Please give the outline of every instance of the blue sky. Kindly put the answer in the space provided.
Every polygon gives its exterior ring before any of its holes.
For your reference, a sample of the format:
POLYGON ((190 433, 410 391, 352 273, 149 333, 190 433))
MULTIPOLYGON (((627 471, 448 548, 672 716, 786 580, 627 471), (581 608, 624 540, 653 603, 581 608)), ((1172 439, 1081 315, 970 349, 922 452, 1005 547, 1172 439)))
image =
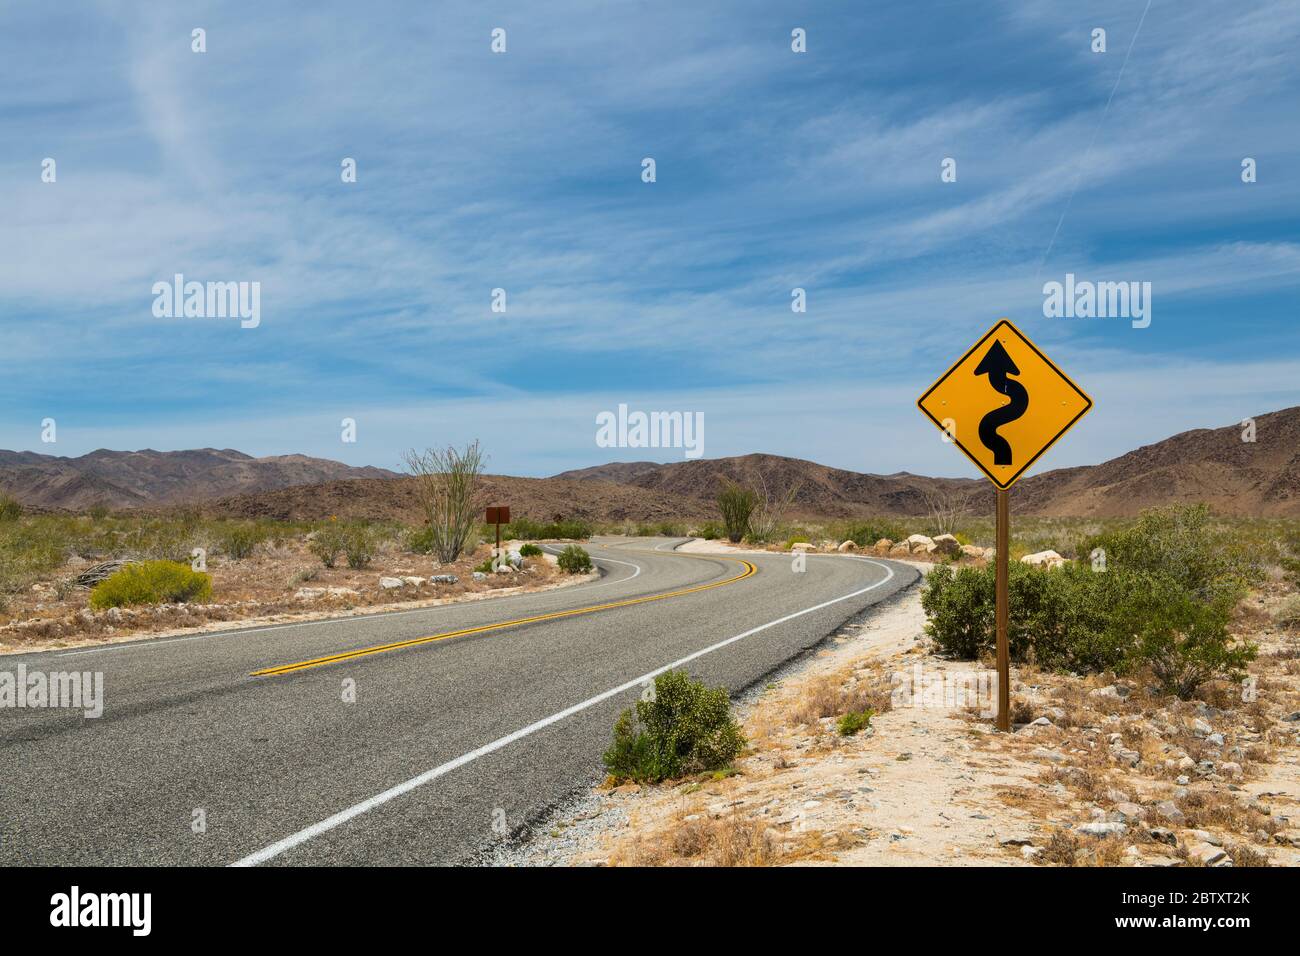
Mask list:
POLYGON ((595 415, 617 407, 704 412, 706 458, 764 450, 870 472, 974 473, 913 406, 917 396, 999 317, 1010 316, 1092 394, 1097 408, 1034 469, 1096 462, 1174 433, 1300 404, 1300 110, 1300 6, 1293 2, 925 3, 606 3, 317 3, 291 12, 271 3, 9 3, 0 12, 0 446, 74 456, 96 448, 234 447, 256 455, 299 452, 395 468, 405 448, 482 438, 494 471, 538 475, 614 459, 681 459, 681 451, 597 448, 595 415), (180 271, 189 279, 261 282, 262 324, 154 317, 151 285, 180 271), (1042 284, 1065 276, 1153 283, 1153 321, 1044 318, 1042 284), (357 159, 358 183, 340 182, 341 158, 357 159), (807 289, 808 312, 791 313, 791 288, 807 289), (1092 28, 1107 29, 1107 53, 1090 52, 1092 28), (340 441, 341 418, 357 420, 357 443, 340 441), (490 312, 491 289, 506 289, 507 313, 490 312), (192 28, 207 30, 207 53, 191 53, 192 28), (1255 158, 1259 181, 1242 184, 1240 162, 1255 158), (793 28, 807 30, 807 54, 790 51, 793 28), (939 181, 944 157, 957 159, 957 182, 939 181), (507 53, 490 52, 494 27, 507 30, 507 53), (657 183, 641 182, 642 158, 656 159, 657 183), (58 442, 40 442, 45 417, 58 422, 58 442), (57 182, 41 182, 43 158, 57 160, 57 182))

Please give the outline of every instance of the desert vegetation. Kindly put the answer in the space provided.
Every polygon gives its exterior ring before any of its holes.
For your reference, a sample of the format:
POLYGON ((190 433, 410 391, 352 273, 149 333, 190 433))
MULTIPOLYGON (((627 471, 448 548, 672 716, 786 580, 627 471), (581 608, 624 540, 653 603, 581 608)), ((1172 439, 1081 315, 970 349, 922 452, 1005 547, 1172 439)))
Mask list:
MULTIPOLYGON (((541 549, 515 538, 521 560, 498 573, 491 567, 476 577, 473 572, 489 561, 488 532, 476 511, 456 561, 440 561, 429 525, 404 525, 395 521, 326 520, 315 522, 205 518, 196 510, 179 509, 164 513, 33 514, 16 507, 6 510, 0 500, 0 647, 27 647, 37 643, 100 638, 129 630, 164 631, 269 615, 349 610, 414 600, 450 600, 466 593, 517 587, 543 587, 584 574, 582 561, 573 575, 563 575, 541 549)), ((590 533, 590 529, 534 522, 523 515, 516 523, 541 539, 550 530, 590 533)))
MULTIPOLYGON (((1257 650, 1252 644, 1235 641, 1228 625, 1237 605, 1264 572, 1253 556, 1213 523, 1204 507, 1179 507, 1149 511, 1128 527, 1093 536, 1084 545, 1091 560, 1070 562, 1056 569, 1019 563, 1011 564, 1009 642, 1013 660, 1065 671, 1148 675, 1165 692, 1188 700, 1208 680, 1241 678, 1257 650)), ((958 658, 974 659, 989 655, 993 649, 994 566, 956 568, 942 563, 928 574, 921 602, 929 618, 928 632, 942 650, 958 658)))

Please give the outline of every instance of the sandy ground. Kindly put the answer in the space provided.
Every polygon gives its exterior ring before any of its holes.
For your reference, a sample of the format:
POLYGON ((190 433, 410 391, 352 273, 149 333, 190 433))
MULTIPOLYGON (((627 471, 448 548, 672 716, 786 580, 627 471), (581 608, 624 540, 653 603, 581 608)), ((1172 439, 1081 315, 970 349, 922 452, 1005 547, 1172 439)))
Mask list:
POLYGON ((978 710, 905 693, 920 666, 926 682, 973 672, 978 665, 944 660, 930 653, 917 587, 843 627, 815 653, 789 665, 773 682, 746 695, 735 708, 750 745, 730 776, 704 776, 652 786, 599 787, 554 812, 523 845, 503 846, 490 862, 507 865, 1232 865, 1296 865, 1300 860, 1300 726, 1286 719, 1297 698, 1285 655, 1298 643, 1284 635, 1266 635, 1257 669, 1272 701, 1268 708, 1171 704, 1115 698, 1104 681, 1039 674, 1029 667, 1013 670, 1014 713, 1040 723, 1000 735, 978 710), (838 734, 834 715, 868 702, 880 709, 866 730, 849 737, 838 734), (1203 713, 1227 739, 1216 747, 1188 729, 1203 713), (1184 775, 1188 753, 1218 761, 1214 773, 1184 775), (1129 740, 1143 752, 1136 767, 1122 758, 1129 740), (1171 800, 1180 819, 1160 816, 1171 800))

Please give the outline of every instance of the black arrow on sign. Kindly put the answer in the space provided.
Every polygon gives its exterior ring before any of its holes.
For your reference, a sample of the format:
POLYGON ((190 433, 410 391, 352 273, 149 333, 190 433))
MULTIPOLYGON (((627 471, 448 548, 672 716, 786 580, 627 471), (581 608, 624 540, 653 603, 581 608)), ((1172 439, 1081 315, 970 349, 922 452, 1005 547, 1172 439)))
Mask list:
POLYGON ((1019 381, 1009 379, 1008 375, 1019 375, 1020 371, 999 340, 992 345, 973 373, 977 376, 988 374, 991 386, 1001 394, 1010 396, 1010 403, 993 410, 982 418, 978 427, 978 435, 982 444, 994 453, 994 465, 1012 465, 1012 450, 1009 442, 997 432, 998 428, 1022 417, 1028 409, 1029 401, 1028 392, 1019 381))

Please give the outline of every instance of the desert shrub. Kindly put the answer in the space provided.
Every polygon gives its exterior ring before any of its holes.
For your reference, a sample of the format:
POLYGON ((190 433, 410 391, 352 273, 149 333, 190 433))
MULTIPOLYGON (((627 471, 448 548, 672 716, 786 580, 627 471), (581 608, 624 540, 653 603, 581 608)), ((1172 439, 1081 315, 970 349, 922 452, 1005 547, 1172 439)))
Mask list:
POLYGON ((231 559, 237 561, 245 559, 250 556, 262 539, 262 533, 254 526, 238 524, 223 528, 217 535, 217 543, 219 550, 231 559))
POLYGON ((1276 621, 1282 627, 1293 630, 1300 630, 1300 595, 1292 595, 1285 600, 1276 613, 1276 621))
POLYGON ((723 484, 715 499, 721 514, 726 535, 731 543, 739 543, 750 529, 750 519, 758 502, 757 493, 752 489, 724 479, 723 484))
POLYGON ((722 537, 725 533, 723 529, 713 522, 707 522, 696 531, 697 536, 707 540, 715 540, 722 537))
POLYGON ((537 557, 543 555, 543 550, 535 544, 530 542, 522 545, 519 550, 520 557, 537 557))
POLYGON ((126 566, 95 586, 89 598, 90 607, 100 609, 130 605, 174 603, 192 601, 203 602, 212 598, 211 578, 208 574, 194 571, 187 565, 168 561, 148 561, 126 566))
POLYGON ((13 497, 6 493, 0 493, 0 521, 14 521, 21 517, 23 510, 21 504, 13 497))
POLYGON ((404 540, 406 550, 418 554, 430 554, 435 552, 437 546, 436 537, 431 527, 427 526, 421 526, 410 531, 405 535, 404 540))
POLYGON ((870 726, 870 721, 875 712, 869 709, 850 712, 842 715, 837 723, 837 731, 842 736, 852 736, 870 726))
POLYGON ((325 568, 334 568, 340 555, 344 552, 346 545, 346 530, 333 521, 322 525, 314 531, 309 549, 322 563, 325 568))
MULTIPOLYGON (((1058 670, 1124 673, 1147 670, 1162 691, 1186 698, 1212 679, 1236 679, 1257 652, 1253 645, 1234 643, 1227 626, 1232 610, 1241 598, 1251 569, 1240 560, 1214 552, 1220 543, 1195 509, 1169 509, 1145 515, 1133 526, 1147 531, 1150 548, 1143 550, 1127 528, 1100 538, 1108 547, 1106 572, 1093 571, 1090 563, 1076 562, 1051 571, 1014 562, 1010 563, 1008 639, 1012 659, 1058 670), (1175 566, 1171 567, 1152 559, 1160 554, 1175 566)), ((993 653, 995 641, 995 566, 950 568, 941 564, 928 574, 921 601, 928 618, 927 631, 943 651, 969 660, 993 653)))
POLYGON ((507 537, 519 540, 569 539, 584 540, 591 538, 592 530, 590 524, 579 519, 559 519, 548 523, 537 522, 525 517, 515 519, 504 528, 507 537))
POLYGON ((1207 602, 1188 592, 1174 579, 1160 575, 1147 575, 1145 585, 1132 590, 1115 615, 1125 626, 1135 628, 1136 644, 1132 651, 1133 663, 1149 667, 1161 691, 1189 700, 1203 684, 1215 679, 1240 680, 1245 674, 1246 665, 1257 656, 1257 647, 1249 643, 1235 643, 1228 632, 1228 623, 1236 600, 1227 595, 1207 602))
POLYGON ((1239 593, 1246 584, 1258 579, 1261 569, 1241 541, 1227 530, 1214 524, 1209 510, 1204 504, 1153 509, 1145 512, 1131 525, 1090 537, 1080 545, 1080 554, 1088 555, 1098 548, 1104 549, 1108 571, 1117 568, 1168 576, 1193 597, 1208 602, 1239 593))
POLYGON ((1300 588, 1300 529, 1292 529, 1281 534, 1282 553, 1280 557, 1280 563, 1287 579, 1293 587, 1300 588))
POLYGON ((379 542, 378 535, 372 530, 359 524, 346 529, 343 538, 343 551, 349 568, 359 570, 368 567, 375 557, 379 542))
POLYGON ((681 776, 726 768, 744 748, 745 741, 738 725, 731 715, 729 697, 725 688, 708 688, 700 682, 693 681, 685 671, 671 671, 655 677, 653 699, 638 701, 633 709, 624 710, 615 723, 613 743, 604 756, 605 765, 614 779, 653 783, 681 776))
POLYGON ((569 574, 586 573, 592 571, 593 565, 589 553, 584 549, 576 545, 570 545, 565 547, 558 557, 557 562, 559 568, 569 574))

